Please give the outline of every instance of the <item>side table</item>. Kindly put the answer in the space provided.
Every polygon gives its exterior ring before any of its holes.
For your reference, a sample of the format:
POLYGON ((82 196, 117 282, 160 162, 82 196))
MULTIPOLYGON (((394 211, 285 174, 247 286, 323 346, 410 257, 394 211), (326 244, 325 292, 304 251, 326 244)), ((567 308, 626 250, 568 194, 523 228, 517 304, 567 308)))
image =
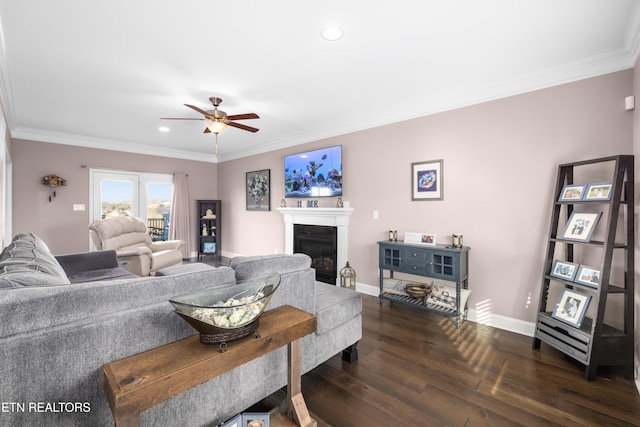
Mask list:
POLYGON ((297 425, 304 427, 314 427, 318 424, 309 414, 301 390, 301 338, 315 331, 317 326, 316 316, 290 306, 283 306, 266 312, 261 316, 258 331, 259 337, 250 336, 240 340, 228 343, 227 349, 223 354, 217 346, 211 346, 200 344, 198 334, 193 336, 141 353, 103 365, 103 384, 116 426, 140 426, 140 412, 252 360, 283 346, 288 345, 288 379, 287 396, 282 408, 297 425))

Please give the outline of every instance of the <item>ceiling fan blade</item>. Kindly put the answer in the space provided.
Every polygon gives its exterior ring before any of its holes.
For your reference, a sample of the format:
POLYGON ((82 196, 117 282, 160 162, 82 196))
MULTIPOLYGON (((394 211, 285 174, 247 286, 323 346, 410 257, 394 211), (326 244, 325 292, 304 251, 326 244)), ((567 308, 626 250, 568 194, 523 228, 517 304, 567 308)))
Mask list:
POLYGON ((252 119, 256 119, 260 118, 257 114, 253 113, 246 113, 248 114, 243 114, 227 116, 227 120, 239 120, 252 119))
POLYGON ((206 117, 209 117, 210 115, 210 114, 203 110, 198 107, 191 105, 187 104, 183 104, 186 106, 198 112, 206 117))
POLYGON ((233 127, 248 131, 254 133, 258 131, 259 129, 241 124, 233 122, 228 122, 227 125, 233 127))
POLYGON ((201 121, 206 119, 203 118, 160 118, 163 120, 197 120, 201 121))

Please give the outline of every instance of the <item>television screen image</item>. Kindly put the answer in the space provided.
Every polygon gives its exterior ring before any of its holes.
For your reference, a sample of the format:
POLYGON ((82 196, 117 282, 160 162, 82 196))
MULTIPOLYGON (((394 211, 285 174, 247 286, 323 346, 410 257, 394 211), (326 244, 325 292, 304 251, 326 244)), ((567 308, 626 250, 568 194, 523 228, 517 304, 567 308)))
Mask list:
POLYGON ((284 167, 285 197, 330 197, 342 195, 342 166, 341 145, 327 148, 285 156, 284 161, 284 167))

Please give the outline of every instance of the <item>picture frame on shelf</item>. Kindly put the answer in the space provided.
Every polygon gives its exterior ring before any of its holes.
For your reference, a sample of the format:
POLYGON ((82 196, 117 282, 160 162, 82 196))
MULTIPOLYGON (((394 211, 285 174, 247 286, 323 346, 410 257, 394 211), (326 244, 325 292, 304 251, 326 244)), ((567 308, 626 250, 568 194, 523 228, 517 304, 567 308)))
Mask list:
POLYGON ((404 242, 410 244, 418 244, 430 246, 436 246, 437 234, 426 233, 406 232, 404 238, 404 242))
POLYGON ((601 273, 598 269, 584 265, 580 265, 577 274, 575 278, 575 282, 589 286, 594 288, 598 288, 600 284, 601 277, 601 273))
POLYGON ((552 268, 550 274, 553 277, 559 278, 568 281, 573 281, 579 268, 578 264, 566 261, 554 260, 552 268))
POLYGON ((573 290, 574 289, 564 288, 558 299, 555 307, 552 313, 552 317, 558 320, 577 328, 580 328, 589 304, 591 297, 591 295, 573 290))
POLYGON ((573 211, 570 217, 561 236, 562 239, 583 242, 589 242, 592 234, 603 212, 581 212, 573 211))
POLYGON ((562 202, 573 201, 578 201, 582 200, 586 189, 586 185, 582 184, 568 184, 564 186, 558 199, 558 201, 562 202))
POLYGON ((585 201, 607 201, 611 199, 612 187, 612 182, 603 182, 601 183, 593 183, 588 185, 584 198, 585 201))
POLYGON ((206 254, 211 254, 216 253, 216 242, 203 242, 203 248, 202 252, 206 254))
POLYGON ((443 200, 443 159, 411 163, 411 186, 412 201, 443 200))
POLYGON ((242 415, 242 427, 269 427, 269 422, 270 420, 268 412, 243 412, 242 415))
POLYGON ((254 171, 246 173, 246 210, 251 211, 270 211, 270 169, 263 169, 265 170, 254 171))
POLYGON ((220 427, 242 427, 242 414, 238 414, 233 417, 222 424, 220 427))

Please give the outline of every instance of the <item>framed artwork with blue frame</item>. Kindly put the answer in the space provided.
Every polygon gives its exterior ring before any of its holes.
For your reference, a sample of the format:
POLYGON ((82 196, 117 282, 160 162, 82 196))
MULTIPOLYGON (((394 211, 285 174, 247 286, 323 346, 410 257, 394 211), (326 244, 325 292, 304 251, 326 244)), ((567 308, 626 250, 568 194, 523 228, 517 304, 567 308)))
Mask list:
POLYGON ((412 201, 439 200, 443 200, 443 159, 429 161, 411 163, 411 183, 412 201))

